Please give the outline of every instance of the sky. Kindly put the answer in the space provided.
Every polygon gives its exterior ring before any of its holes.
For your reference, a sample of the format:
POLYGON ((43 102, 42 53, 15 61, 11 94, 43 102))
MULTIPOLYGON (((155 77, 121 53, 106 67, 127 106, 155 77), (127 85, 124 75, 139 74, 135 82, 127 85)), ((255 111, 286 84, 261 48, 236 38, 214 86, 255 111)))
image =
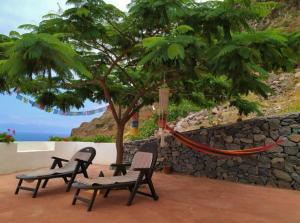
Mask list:
MULTIPOLYGON (((100 114, 91 116, 69 117, 51 114, 32 107, 28 104, 25 104, 15 98, 16 95, 0 95, 0 132, 10 128, 20 132, 29 132, 54 133, 68 135, 73 127, 78 127, 83 122, 88 122, 95 118, 100 116, 100 114)), ((22 24, 37 24, 41 21, 42 16, 50 12, 58 12, 58 3, 62 8, 66 8, 65 4, 65 0, 0 0, 1 5, 0 10, 0 34, 7 34, 12 30, 17 30, 17 27, 22 24)), ((106 0, 107 3, 110 3, 115 5, 122 10, 126 12, 126 7, 130 0, 106 0)), ((102 106, 100 105, 87 102, 84 108, 79 110, 86 110, 95 109, 102 106)))

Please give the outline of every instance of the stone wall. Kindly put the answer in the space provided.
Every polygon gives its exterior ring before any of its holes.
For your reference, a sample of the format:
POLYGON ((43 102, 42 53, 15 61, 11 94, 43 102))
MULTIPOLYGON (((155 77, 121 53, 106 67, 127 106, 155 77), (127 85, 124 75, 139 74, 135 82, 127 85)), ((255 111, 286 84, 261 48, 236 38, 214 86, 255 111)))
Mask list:
MULTIPOLYGON (((236 149, 247 148, 271 143, 280 136, 284 139, 284 143, 273 148, 272 150, 253 155, 238 157, 226 157, 207 155, 193 151, 178 143, 170 135, 166 139, 168 147, 159 149, 158 169, 161 169, 164 163, 170 164, 173 170, 177 172, 187 174, 237 182, 272 186, 277 187, 295 189, 300 190, 300 114, 290 114, 285 116, 253 119, 229 125, 219 126, 187 132, 185 134, 193 139, 217 148, 226 149, 236 149)), ((148 140, 131 142, 125 145, 125 160, 129 162, 137 148, 142 145, 158 147, 158 140, 154 138, 148 140)))

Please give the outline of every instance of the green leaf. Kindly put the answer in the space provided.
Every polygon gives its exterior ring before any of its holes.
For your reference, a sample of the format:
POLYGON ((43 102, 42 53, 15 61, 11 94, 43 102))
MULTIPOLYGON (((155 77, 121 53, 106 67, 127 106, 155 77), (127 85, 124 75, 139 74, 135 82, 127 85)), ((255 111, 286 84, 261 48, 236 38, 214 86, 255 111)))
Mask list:
POLYGON ((164 37, 148 37, 150 38, 145 38, 143 41, 143 46, 146 48, 151 48, 157 45, 164 43, 166 43, 166 41, 164 37))
POLYGON ((89 15, 90 11, 88 9, 84 8, 81 8, 77 9, 76 13, 78 16, 82 16, 85 17, 89 15))
POLYGON ((195 30, 191 27, 187 25, 181 25, 177 27, 176 30, 178 33, 183 34, 184 34, 190 31, 194 31, 195 30))
POLYGON ((179 58, 184 59, 185 55, 184 47, 182 45, 175 43, 171 44, 168 48, 168 57, 171 59, 177 59, 179 58))

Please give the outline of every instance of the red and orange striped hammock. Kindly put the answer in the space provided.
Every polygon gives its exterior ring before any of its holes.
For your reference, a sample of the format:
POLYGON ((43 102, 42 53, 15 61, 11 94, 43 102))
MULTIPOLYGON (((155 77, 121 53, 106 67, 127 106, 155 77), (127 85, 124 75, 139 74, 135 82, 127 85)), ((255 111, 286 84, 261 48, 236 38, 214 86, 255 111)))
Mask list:
POLYGON ((254 147, 240 150, 228 150, 213 148, 199 142, 197 142, 189 138, 183 134, 171 128, 167 125, 165 123, 164 128, 164 129, 169 131, 172 136, 178 141, 187 147, 190 148, 195 151, 213 155, 230 156, 241 156, 254 154, 266 151, 271 149, 277 145, 283 142, 283 140, 279 138, 274 142, 276 143, 267 144, 263 146, 254 147))

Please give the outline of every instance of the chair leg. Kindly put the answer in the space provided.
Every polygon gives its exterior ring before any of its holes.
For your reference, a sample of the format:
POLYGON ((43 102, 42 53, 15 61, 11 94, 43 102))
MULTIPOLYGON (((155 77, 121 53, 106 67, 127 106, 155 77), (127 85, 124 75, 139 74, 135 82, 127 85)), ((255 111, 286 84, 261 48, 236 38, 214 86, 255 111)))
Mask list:
POLYGON ((82 167, 82 172, 85 178, 88 178, 88 174, 85 168, 82 167))
POLYGON ((23 179, 20 179, 19 181, 16 189, 15 192, 16 196, 18 194, 23 181, 23 179))
POLYGON ((80 192, 80 189, 77 189, 75 194, 73 198, 72 205, 75 205, 77 200, 77 198, 80 192))
POLYGON ((44 183, 42 184, 42 188, 46 188, 47 184, 49 180, 50 179, 45 179, 44 183))
POLYGON ((79 170, 80 166, 80 164, 77 164, 77 165, 68 183, 67 187, 66 192, 69 192, 71 189, 72 184, 73 184, 79 170))
POLYGON ((94 189, 94 191, 92 197, 88 206, 88 210, 86 211, 91 211, 92 209, 92 207, 94 203, 95 199, 97 195, 98 189, 94 189))
POLYGON ((32 198, 36 198, 40 185, 42 180, 40 179, 39 178, 35 189, 36 190, 34 190, 32 198))
POLYGON ((107 197, 111 190, 112 189, 108 189, 104 192, 106 193, 102 196, 105 198, 107 197))
POLYGON ((127 204, 129 206, 131 205, 134 198, 137 192, 139 187, 142 180, 143 175, 140 174, 135 184, 135 185, 131 191, 127 204))
POLYGON ((68 181, 67 177, 62 177, 66 185, 67 184, 68 184, 69 181, 68 181))
POLYGON ((74 178, 72 181, 72 179, 68 182, 66 192, 70 192, 72 184, 73 184, 74 178))
POLYGON ((152 180, 147 177, 147 179, 148 185, 152 195, 152 197, 154 200, 158 200, 159 198, 159 197, 156 193, 153 185, 152 180))

